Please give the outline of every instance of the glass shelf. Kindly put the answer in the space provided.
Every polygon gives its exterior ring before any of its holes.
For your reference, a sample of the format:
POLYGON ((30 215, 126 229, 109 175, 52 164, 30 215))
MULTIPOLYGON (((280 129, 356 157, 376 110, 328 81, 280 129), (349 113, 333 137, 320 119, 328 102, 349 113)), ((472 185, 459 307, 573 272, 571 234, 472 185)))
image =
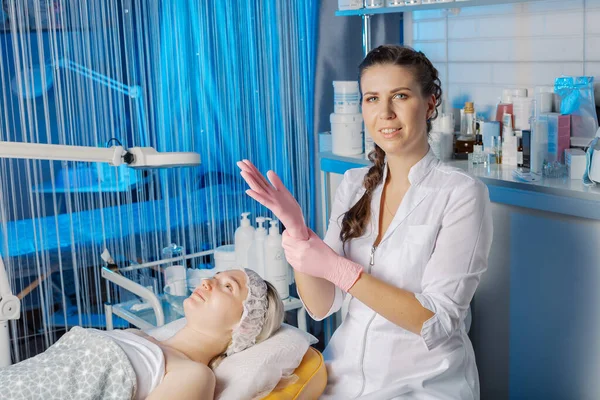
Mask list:
POLYGON ((524 3, 535 1, 544 1, 542 0, 467 0, 463 1, 457 1, 436 3, 394 7, 372 8, 365 8, 354 10, 346 10, 336 11, 335 16, 357 16, 381 14, 398 13, 426 10, 443 9, 448 9, 468 7, 505 4, 524 3))
MULTIPOLYGON (((112 305, 112 312, 119 317, 125 320, 140 329, 150 329, 157 326, 156 315, 150 306, 141 309, 137 308, 144 303, 139 300, 133 300, 112 305)), ((183 317, 183 313, 167 301, 163 295, 159 296, 165 317, 164 323, 167 324, 183 317)), ((303 305, 299 299, 290 296, 288 299, 283 300, 284 308, 285 312, 302 309, 303 305)), ((302 329, 306 330, 306 326, 302 329)))
MULTIPOLYGON (((140 329, 146 329, 149 327, 157 327, 156 315, 151 307, 139 309, 135 306, 139 306, 144 303, 139 300, 133 300, 112 305, 113 306, 113 312, 120 317, 126 320, 140 329)), ((161 303, 165 318, 165 324, 176 320, 183 317, 183 314, 179 312, 162 296, 158 296, 161 303)))

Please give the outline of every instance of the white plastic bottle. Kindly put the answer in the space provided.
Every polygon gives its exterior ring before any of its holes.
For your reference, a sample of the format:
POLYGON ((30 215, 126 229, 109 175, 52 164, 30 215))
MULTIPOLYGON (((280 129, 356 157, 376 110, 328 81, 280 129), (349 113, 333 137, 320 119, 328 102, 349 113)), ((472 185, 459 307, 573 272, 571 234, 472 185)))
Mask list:
POLYGON ((256 272, 265 280, 265 244, 267 236, 267 230, 264 226, 265 221, 270 220, 270 218, 262 217, 257 217, 255 222, 259 225, 255 231, 254 241, 250 248, 249 258, 250 268, 256 272))
POLYGON ((236 266, 239 268, 249 268, 249 259, 248 261, 249 250, 254 240, 255 230, 248 218, 250 214, 248 211, 241 214, 242 218, 239 227, 236 229, 234 242, 235 246, 235 254, 236 266))
POLYGON ((265 243, 265 279, 275 286, 282 300, 289 297, 288 272, 289 267, 286 259, 282 245, 282 237, 279 232, 279 221, 273 219, 270 224, 269 234, 265 243))

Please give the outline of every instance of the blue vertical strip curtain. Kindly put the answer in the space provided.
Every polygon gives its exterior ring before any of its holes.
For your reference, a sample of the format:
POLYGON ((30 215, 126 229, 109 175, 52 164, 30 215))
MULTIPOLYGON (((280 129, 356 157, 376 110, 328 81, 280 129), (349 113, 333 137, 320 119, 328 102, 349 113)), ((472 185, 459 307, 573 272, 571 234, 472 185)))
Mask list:
MULTIPOLYGON (((165 110, 155 121, 164 133, 163 138, 192 135, 195 150, 201 152, 205 183, 212 183, 230 176, 237 177, 236 161, 246 158, 254 162, 263 173, 273 168, 297 197, 311 225, 315 222, 314 175, 311 168, 314 164, 313 99, 317 1, 287 2, 264 0, 255 2, 223 1, 190 2, 185 0, 162 2, 161 14, 160 64, 161 68, 160 91, 157 95, 158 108, 165 110)), ((252 211, 256 214, 266 214, 263 210, 243 196, 240 202, 225 205, 235 214, 245 211, 252 211)), ((161 148, 165 143, 157 143, 161 148)))
MULTIPOLYGON (((19 321, 10 322, 15 362, 41 352, 73 325, 103 327, 106 292, 100 275, 101 253, 107 247, 118 262, 129 263, 152 261, 161 257, 161 250, 171 242, 182 246, 190 253, 232 243, 241 212, 250 211, 253 216, 270 216, 268 211, 244 194, 246 187, 234 162, 247 157, 263 172, 273 168, 297 198, 311 227, 316 224, 313 112, 318 0, 295 1, 181 0, 0 0, 0 140, 91 146, 106 146, 113 136, 127 146, 151 146, 160 151, 195 151, 201 154, 202 166, 195 168, 140 171, 84 163, 12 160, 0 160, 0 254, 6 263, 13 292, 22 294, 23 314, 19 321)), ((115 292, 112 302, 128 299, 126 293, 115 292)))

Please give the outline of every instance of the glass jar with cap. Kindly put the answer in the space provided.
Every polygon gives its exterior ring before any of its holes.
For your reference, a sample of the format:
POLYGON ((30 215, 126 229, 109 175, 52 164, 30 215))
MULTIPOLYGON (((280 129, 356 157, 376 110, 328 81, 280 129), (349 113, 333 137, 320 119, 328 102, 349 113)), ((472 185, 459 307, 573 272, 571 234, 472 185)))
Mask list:
MULTIPOLYGON (((162 255, 164 260, 172 259, 175 258, 180 257, 184 255, 184 248, 174 243, 169 244, 169 245, 162 249, 162 255)), ((170 261, 164 265, 169 266, 174 265, 173 261, 170 261)), ((180 263, 182 262, 178 262, 176 263, 180 263)))
POLYGON ((461 131, 460 136, 456 140, 455 151, 457 159, 466 159, 468 154, 473 153, 473 148, 476 139, 475 134, 475 117, 474 102, 466 102, 463 110, 464 112, 463 119, 464 117, 464 127, 461 131))

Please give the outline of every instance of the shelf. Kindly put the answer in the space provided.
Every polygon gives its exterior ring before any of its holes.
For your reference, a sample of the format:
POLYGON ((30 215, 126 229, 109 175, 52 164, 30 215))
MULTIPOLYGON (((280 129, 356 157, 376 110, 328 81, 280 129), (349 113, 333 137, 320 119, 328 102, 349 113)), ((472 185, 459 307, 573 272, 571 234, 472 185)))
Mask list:
MULTIPOLYGON (((471 165, 466 161, 453 160, 447 163, 452 166, 461 169, 478 178, 488 186, 491 201, 497 203, 580 217, 588 219, 600 220, 600 186, 586 187, 581 180, 572 180, 568 178, 544 178, 536 182, 523 182, 512 176, 516 167, 505 165, 471 165)), ((369 166, 370 162, 359 155, 355 157, 346 157, 334 155, 330 152, 321 152, 319 155, 321 172, 328 173, 343 174, 347 169, 369 166)))
POLYGON ((331 152, 321 152, 319 155, 321 171, 326 172, 340 174, 344 174, 345 171, 352 168, 358 168, 368 166, 371 164, 369 160, 364 158, 364 155, 360 155, 349 157, 336 155, 331 152))
POLYGON ((505 4, 524 3, 535 1, 544 1, 542 0, 468 0, 464 1, 458 1, 417 5, 409 6, 374 8, 366 8, 354 10, 350 10, 336 11, 335 16, 357 16, 381 14, 398 13, 427 10, 442 9, 450 9, 468 7, 505 4))

